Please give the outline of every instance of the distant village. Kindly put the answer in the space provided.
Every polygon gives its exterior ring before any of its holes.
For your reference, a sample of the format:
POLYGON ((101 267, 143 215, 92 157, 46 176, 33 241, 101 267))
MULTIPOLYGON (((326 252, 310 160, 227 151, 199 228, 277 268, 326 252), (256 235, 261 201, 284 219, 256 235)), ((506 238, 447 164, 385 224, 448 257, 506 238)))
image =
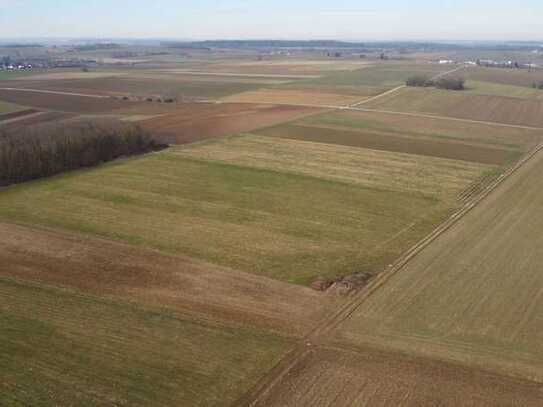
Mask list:
POLYGON ((458 61, 445 59, 435 61, 435 62, 442 65, 449 64, 462 64, 470 66, 477 66, 497 68, 520 69, 536 69, 541 68, 541 65, 536 64, 532 63, 520 63, 517 61, 513 61, 509 60, 505 61, 498 61, 490 59, 478 59, 475 61, 471 60, 463 61, 458 61))
POLYGON ((69 68, 84 68, 92 66, 97 66, 98 64, 97 60, 85 59, 63 59, 55 60, 39 58, 26 59, 22 60, 7 57, 0 58, 0 71, 27 71, 35 69, 69 68))

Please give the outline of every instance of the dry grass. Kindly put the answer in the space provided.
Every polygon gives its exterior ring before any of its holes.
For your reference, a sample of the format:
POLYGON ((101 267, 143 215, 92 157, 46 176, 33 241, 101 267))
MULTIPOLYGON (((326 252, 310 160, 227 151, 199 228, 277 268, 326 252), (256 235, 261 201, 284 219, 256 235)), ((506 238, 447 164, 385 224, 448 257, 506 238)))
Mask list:
POLYGON ((336 145, 249 135, 232 137, 202 144, 194 145, 174 150, 176 154, 186 157, 215 161, 244 166, 290 172, 356 184, 366 187, 421 194, 438 199, 453 201, 459 193, 476 180, 486 171, 492 171, 496 167, 465 162, 405 154, 379 151, 336 145))
POLYGON ((355 313, 339 328, 337 340, 355 345, 370 344, 438 358, 457 361, 543 382, 543 319, 543 275, 540 271, 543 256, 540 239, 543 222, 540 213, 543 202, 541 171, 543 171, 543 154, 539 154, 451 229, 435 241, 363 303, 355 313))
POLYGON ((387 407, 438 406, 443 407, 474 406, 481 407, 539 406, 543 395, 541 387, 536 384, 492 375, 472 369, 463 368, 406 356, 369 351, 357 352, 343 351, 319 348, 307 356, 257 405, 271 407, 303 407, 326 406, 343 407, 358 406, 387 407))

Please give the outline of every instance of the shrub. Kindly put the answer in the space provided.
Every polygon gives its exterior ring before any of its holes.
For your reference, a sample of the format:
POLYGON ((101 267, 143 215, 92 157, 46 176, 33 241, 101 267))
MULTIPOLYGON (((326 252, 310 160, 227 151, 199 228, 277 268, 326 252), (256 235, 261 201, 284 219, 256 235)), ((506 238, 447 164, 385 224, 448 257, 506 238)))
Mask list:
POLYGON ((453 90, 465 90, 465 80, 462 78, 439 78, 435 83, 436 88, 440 89, 453 90))
POLYGON ((406 85, 410 87, 427 87, 434 86, 434 85, 433 81, 429 78, 425 76, 414 76, 409 78, 408 78, 406 82, 406 85))
POLYGON ((70 170, 97 165, 124 156, 140 154, 161 149, 167 146, 156 143, 147 132, 138 126, 121 124, 114 122, 103 123, 81 122, 62 127, 58 124, 0 132, 0 186, 6 186, 56 174, 70 170))

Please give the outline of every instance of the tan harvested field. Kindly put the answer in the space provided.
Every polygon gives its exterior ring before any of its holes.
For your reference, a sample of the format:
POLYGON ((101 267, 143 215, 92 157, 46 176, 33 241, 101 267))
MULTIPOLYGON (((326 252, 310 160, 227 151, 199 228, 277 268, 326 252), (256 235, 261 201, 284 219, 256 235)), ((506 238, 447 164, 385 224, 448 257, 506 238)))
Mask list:
POLYGON ((503 165, 518 157, 518 151, 514 149, 506 149, 472 144, 459 141, 429 137, 425 138, 406 136, 392 132, 361 130, 354 130, 348 127, 324 125, 320 124, 315 125, 299 123, 295 123, 262 129, 257 133, 274 138, 281 138, 363 148, 392 152, 412 154, 432 157, 475 162, 492 165, 503 165))
POLYGON ((283 104, 303 104, 329 106, 346 105, 363 100, 364 96, 351 95, 343 93, 329 93, 306 89, 296 89, 292 90, 286 89, 259 89, 261 90, 248 91, 223 98, 221 101, 235 103, 260 103, 283 104))
POLYGON ((225 135, 251 131, 260 128, 318 113, 318 109, 302 107, 241 104, 180 104, 176 106, 176 112, 141 122, 143 126, 153 132, 157 139, 172 144, 184 144, 225 135))
POLYGON ((338 298, 322 295, 310 289, 280 282, 178 256, 170 256, 154 251, 99 239, 94 239, 53 230, 31 228, 10 224, 0 223, 0 234, 4 237, 0 243, 0 276, 32 281, 75 289, 96 295, 104 295, 139 303, 168 308, 181 312, 216 319, 234 324, 247 324, 277 331, 289 335, 301 335, 326 315, 331 306, 337 305, 338 298))
POLYGON ((355 352, 325 348, 317 348, 302 359, 286 377, 255 405, 265 407, 339 407, 363 406, 372 407, 412 407, 416 406, 465 407, 485 407, 540 406, 543 398, 543 387, 531 382, 502 377, 473 369, 422 359, 418 359, 407 356, 366 350, 355 352))
POLYGON ((174 149, 174 154, 186 157, 209 160, 250 167, 290 172, 356 184, 366 187, 417 193, 430 197, 452 201, 467 187, 481 177, 483 173, 496 169, 491 166, 437 158, 370 150, 361 148, 352 148, 346 146, 250 135, 225 138, 206 143, 174 149))
POLYGON ((431 89, 406 88, 399 92, 379 99, 364 106, 370 108, 393 111, 426 113, 457 118, 543 128, 543 100, 535 100, 512 97, 480 95, 467 92, 459 92, 431 89))
POLYGON ((336 331, 335 341, 348 346, 374 346, 463 363, 543 382, 543 288, 541 231, 543 227, 543 219, 540 215, 543 199, 542 187, 543 153, 539 153, 455 225, 426 248, 415 258, 363 301, 359 307, 336 331))
POLYGON ((298 60, 294 59, 288 60, 284 60, 261 61, 253 61, 237 63, 224 63, 207 66, 206 70, 213 72, 228 72, 242 74, 270 74, 293 75, 318 75, 332 71, 351 71, 365 68, 372 65, 374 62, 366 61, 347 61, 325 60, 298 60))

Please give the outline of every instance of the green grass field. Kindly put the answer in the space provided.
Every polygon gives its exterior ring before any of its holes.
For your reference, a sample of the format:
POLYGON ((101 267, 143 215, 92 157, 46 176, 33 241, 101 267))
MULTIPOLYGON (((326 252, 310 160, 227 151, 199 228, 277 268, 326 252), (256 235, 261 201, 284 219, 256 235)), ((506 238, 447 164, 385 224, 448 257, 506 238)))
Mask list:
POLYGON ((238 327, 226 327, 207 322, 195 321, 179 315, 101 299, 68 291, 0 278, 0 295, 2 302, 0 309, 0 405, 10 406, 21 405, 43 406, 60 405, 94 406, 99 405, 134 406, 178 405, 189 406, 228 406, 256 382, 258 378, 275 364, 288 345, 286 341, 277 337, 238 327))
POLYGON ((387 190, 309 176, 181 157, 171 150, 145 157, 106 165, 94 170, 76 172, 11 188, 1 192, 0 220, 46 225, 83 233, 105 237, 197 258, 218 264, 292 283, 306 284, 319 276, 345 275, 360 271, 377 272, 429 231, 453 209, 453 203, 407 190, 387 190))

